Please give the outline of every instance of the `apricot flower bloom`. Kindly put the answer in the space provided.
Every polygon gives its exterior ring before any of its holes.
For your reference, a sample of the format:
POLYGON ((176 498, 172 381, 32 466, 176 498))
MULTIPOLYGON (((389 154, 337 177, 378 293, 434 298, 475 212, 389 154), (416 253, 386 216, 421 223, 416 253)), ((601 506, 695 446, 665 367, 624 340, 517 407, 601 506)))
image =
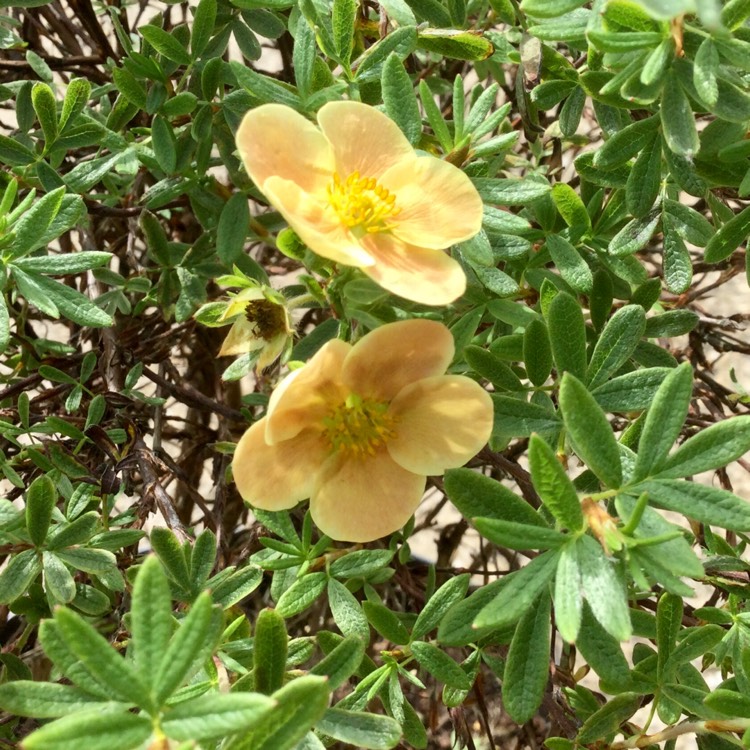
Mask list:
POLYGON ((352 346, 340 340, 328 341, 303 368, 290 373, 272 394, 266 416, 251 426, 239 441, 233 460, 233 475, 241 496, 251 505, 266 510, 284 510, 309 497, 312 518, 321 531, 337 541, 367 542, 399 530, 411 517, 423 497, 427 475, 436 475, 464 464, 487 442, 492 428, 493 408, 490 396, 480 385, 465 376, 444 374, 454 355, 453 337, 446 327, 434 321, 416 319, 387 324, 369 333, 352 346))
POLYGON ((278 103, 259 106, 246 114, 237 133, 237 146, 248 173, 270 202, 311 250, 341 264, 358 267, 385 289, 413 301, 433 305, 449 304, 464 293, 466 280, 460 265, 441 250, 472 237, 481 229, 482 201, 469 179, 458 167, 429 155, 418 156, 396 124, 377 109, 359 102, 339 101, 325 104, 318 112, 318 128, 294 110, 278 103))

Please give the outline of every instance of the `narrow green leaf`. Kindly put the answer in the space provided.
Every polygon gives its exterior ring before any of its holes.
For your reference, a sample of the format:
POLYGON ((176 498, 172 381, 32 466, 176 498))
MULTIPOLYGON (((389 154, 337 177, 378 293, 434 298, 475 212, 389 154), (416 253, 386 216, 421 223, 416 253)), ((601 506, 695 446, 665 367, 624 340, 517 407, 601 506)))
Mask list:
POLYGON ((750 417, 742 415, 710 426, 687 440, 675 453, 668 458, 658 473, 659 478, 670 479, 720 468, 739 458, 750 449, 750 417))
POLYGON ((707 37, 702 42, 695 55, 693 67, 693 82, 700 98, 708 107, 712 107, 716 104, 719 94, 717 79, 717 74, 720 62, 717 49, 711 38, 707 37))
POLYGON ((117 89, 128 102, 139 109, 145 110, 147 106, 147 92, 143 85, 131 72, 124 68, 112 68, 112 74, 113 80, 117 89))
POLYGON ((559 548, 565 541, 567 537, 556 530, 536 525, 529 525, 489 518, 474 518, 473 523, 482 536, 500 547, 518 550, 559 548))
POLYGON ((598 740, 614 734, 618 731, 622 723, 632 716, 640 706, 642 699, 641 694, 626 692, 609 699, 602 707, 587 718, 577 736, 577 741, 582 745, 590 744, 598 740))
POLYGON ((8 564, 0 573, 0 603, 7 604, 24 594, 28 588, 42 570, 41 562, 36 550, 27 549, 12 556, 8 564))
POLYGON ((562 277, 576 293, 590 294, 593 284, 593 276, 591 270, 576 248, 570 242, 558 235, 552 234, 547 236, 545 244, 549 251, 552 258, 562 277))
POLYGON ((340 709, 332 708, 327 710, 323 716, 316 724, 316 729, 323 734, 354 747, 370 750, 387 750, 397 746, 401 737, 401 727, 397 721, 390 717, 361 712, 347 711, 340 709))
POLYGON ((308 608, 320 595, 325 590, 327 583, 327 574, 322 572, 307 573, 309 574, 297 580, 282 594, 277 603, 276 612, 285 618, 298 614, 308 608))
POLYGON ((26 526, 32 543, 38 547, 42 545, 45 541, 58 495, 52 480, 45 474, 36 478, 31 484, 26 495, 26 526))
POLYGON ((191 33, 190 45, 192 58, 197 59, 205 50, 212 35, 216 21, 217 13, 217 4, 216 0, 200 0, 195 11, 191 33))
POLYGON ((160 707, 188 677, 197 655, 219 640, 220 630, 216 627, 210 595, 203 592, 195 601, 191 609, 172 638, 158 665, 153 667, 156 671, 153 690, 155 704, 160 707))
MULTIPOLYGON (((483 61, 492 55, 495 49, 491 41, 480 32, 455 29, 433 28, 418 29, 418 47, 454 59, 470 61, 483 61)), ((460 4, 463 0, 453 0, 453 1, 460 4)))
POLYGON ((358 635, 352 635, 345 638, 329 653, 310 670, 310 674, 328 677, 329 689, 334 690, 343 685, 348 678, 357 671, 365 655, 365 643, 358 635))
POLYGON ((526 402, 512 397, 492 394, 495 420, 493 430, 493 436, 501 438, 530 436, 534 431, 543 434, 550 434, 557 433, 561 426, 558 416, 549 406, 526 402))
POLYGON ((627 305, 616 312, 610 319, 602 332, 592 353, 587 372, 588 387, 592 390, 605 382, 613 374, 618 371, 631 356, 644 333, 646 325, 645 313, 641 305, 627 305))
POLYGON ((628 493, 639 494, 646 491, 653 505, 680 513, 699 522, 737 531, 750 531, 750 503, 728 491, 692 482, 674 479, 663 479, 659 478, 642 482, 628 489, 628 493))
POLYGON ((463 690, 469 690, 472 684, 471 680, 456 662, 443 651, 431 643, 420 641, 414 641, 410 645, 413 654, 420 666, 438 680, 453 688, 463 690))
POLYGON ((673 71, 669 71, 666 77, 662 97, 660 111, 663 134, 668 148, 674 153, 691 159, 698 151, 700 146, 694 115, 687 96, 677 76, 673 71))
POLYGON ((469 345, 463 349, 464 358, 469 366, 480 376, 488 380, 498 391, 506 391, 521 392, 526 390, 517 374, 495 354, 479 346, 469 345))
MULTIPOLYGON (((232 607, 258 588, 263 578, 263 570, 254 565, 248 565, 235 571, 228 577, 215 584, 209 581, 212 588, 211 592, 213 600, 224 609, 232 607)), ((196 591, 197 585, 193 585, 193 590, 196 591)), ((194 584, 197 579, 193 578, 194 584)))
POLYGON ((253 675, 255 691, 269 695, 276 690, 282 687, 285 673, 288 647, 288 638, 284 618, 271 609, 263 609, 256 618, 253 654, 253 675))
POLYGON ((220 215, 217 231, 217 252, 221 261, 230 267, 243 254, 244 246, 248 231, 250 219, 248 200, 244 193, 239 192, 232 195, 223 208, 220 215))
POLYGON ((651 140, 659 125, 659 120, 655 116, 646 119, 637 121, 619 131, 605 142, 600 149, 595 152, 593 159, 593 166, 600 169, 609 170, 623 165, 640 152, 651 140))
POLYGON ((549 376, 553 365, 552 351, 546 325, 541 319, 534 319, 529 323, 524 332, 523 348, 524 354, 524 362, 529 380, 536 386, 542 386, 549 376))
POLYGON ((449 609, 457 602, 462 600, 469 586, 470 574, 466 573, 449 578, 428 600, 420 612, 412 629, 411 638, 420 639, 435 628, 449 609))
MULTIPOLYGON (((570 186, 565 183, 556 183, 552 189, 552 197, 558 211, 565 221, 568 226, 587 227, 589 230, 591 226, 591 220, 585 205, 576 191, 570 186)), ((549 235, 554 236, 558 237, 558 235, 549 235)))
POLYGON ((92 703, 98 703, 100 700, 73 686, 54 683, 28 680, 17 680, 0 685, 0 704, 8 713, 26 717, 43 718, 56 718, 83 709, 90 707, 92 703))
POLYGON ((658 472, 663 465, 669 451, 680 433, 689 408, 693 382, 692 369, 689 363, 685 363, 669 373, 658 390, 649 409, 642 429, 635 466, 633 472, 633 480, 637 481, 658 472))
POLYGON ((316 53, 315 33, 304 15, 300 14, 297 24, 293 50, 293 67, 297 88, 303 98, 308 96, 311 91, 316 53))
POLYGON ((88 270, 106 265, 112 258, 112 254, 107 252, 93 251, 78 252, 30 257, 23 258, 13 261, 12 265, 27 272, 36 273, 41 273, 54 276, 76 274, 88 270))
POLYGON ((368 621, 362 610, 361 606, 354 596, 343 584, 331 578, 328 582, 328 601, 335 623, 345 636, 356 636, 365 642, 369 642, 370 632, 368 621))
POLYGON ((643 218, 649 213, 657 199, 661 185, 661 150, 662 138, 655 136, 650 145, 645 146, 636 160, 630 173, 626 186, 626 203, 628 212, 637 218, 643 218))
POLYGON ((75 655, 98 682, 108 687, 111 692, 111 696, 117 700, 140 706, 148 703, 147 689, 133 666, 115 651, 106 639, 78 615, 66 608, 62 607, 55 611, 54 620, 66 645, 75 655))
POLYGON ((169 176, 176 171, 177 165, 177 141, 173 129, 166 119, 160 116, 156 116, 153 121, 151 132, 154 155, 160 168, 169 176))
POLYGON ((218 739, 233 733, 251 730, 258 722, 262 721, 276 705, 272 699, 255 693, 238 692, 234 693, 211 693, 189 700, 181 702, 163 714, 160 723, 162 731, 172 739, 183 742, 191 742, 218 739))
POLYGON ((566 371, 581 379, 585 377, 587 364, 586 355, 586 340, 585 325, 581 308, 576 299, 565 292, 559 292, 552 301, 549 307, 547 319, 553 355, 559 378, 566 371))
POLYGON ((150 538, 151 546, 173 581, 186 591, 190 591, 190 577, 184 552, 173 532, 166 528, 156 527, 151 531, 150 538))
POLYGON ((581 531, 584 527, 584 519, 578 494, 567 473, 547 443, 537 435, 532 435, 529 444, 529 462, 532 481, 543 503, 561 526, 572 531, 581 531))
POLYGON ((355 27, 358 4, 357 0, 333 0, 332 11, 332 22, 333 42, 339 61, 347 68, 351 58, 354 37, 355 27))
POLYGON ((45 232, 61 208, 65 191, 64 186, 46 194, 32 205, 23 215, 13 227, 15 237, 12 247, 12 258, 16 259, 28 254, 44 244, 44 238, 45 232))
POLYGON ((613 237, 608 246, 609 253, 613 256, 621 258, 632 255, 645 247, 653 235, 661 217, 661 212, 657 208, 644 216, 630 221, 613 237))
POLYGON ((408 643, 410 639, 409 632, 399 619, 395 613, 383 605, 375 602, 365 601, 362 606, 365 614, 368 620, 378 633, 391 642, 397 645, 404 645, 408 643))
POLYGON ((604 484, 612 488, 620 487, 622 479, 619 448, 606 417, 593 397, 582 383, 568 372, 562 379, 559 401, 565 424, 576 452, 604 484))
POLYGON ((665 283, 668 290, 674 294, 683 294, 690 286, 693 273, 691 257, 685 243, 676 228, 675 223, 670 214, 665 214, 662 219, 663 235, 663 267, 665 283))
POLYGON ((551 186, 545 181, 539 180, 512 178, 490 178, 476 177, 472 181, 483 200, 488 203, 509 206, 526 205, 530 202, 543 197, 551 190, 551 186))
POLYGON ((618 640, 608 633, 597 620, 592 613, 589 605, 584 603, 581 618, 580 630, 576 643, 576 647, 586 661, 602 680, 606 680, 608 686, 616 690, 626 689, 631 680, 630 667, 618 640))
POLYGON ((140 33, 157 52, 169 60, 182 65, 189 65, 191 61, 190 55, 181 42, 177 39, 175 35, 155 25, 145 25, 138 28, 140 33))
POLYGON ((84 747, 88 750, 131 750, 138 747, 148 739, 152 731, 151 721, 147 716, 119 711, 104 711, 93 709, 77 712, 46 725, 24 739, 23 746, 25 750, 79 750, 84 747))
POLYGON ((581 576, 577 560, 577 545, 573 542, 565 545, 561 548, 555 577, 554 593, 555 619, 558 630, 565 641, 572 643, 576 641, 581 626, 582 612, 581 576))
POLYGON ((422 128, 421 117, 410 77, 397 53, 391 53, 384 63, 381 82, 383 99, 388 116, 398 125, 411 144, 416 145, 421 137, 422 128))
POLYGON ((154 667, 159 663, 167 647, 172 630, 171 597, 167 578, 160 563, 156 557, 150 555, 139 569, 133 589, 131 616, 132 643, 134 650, 134 662, 137 670, 150 687, 154 685, 156 674, 154 667))
POLYGON ((717 688, 706 696, 704 700, 705 705, 711 709, 715 710, 729 716, 735 717, 750 718, 750 697, 729 689, 721 688, 717 688))
POLYGON ((581 575, 581 584, 584 595, 594 615, 608 633, 620 641, 628 640, 632 634, 632 627, 630 622, 626 592, 615 570, 614 564, 607 560, 599 543, 589 536, 579 538, 577 554, 581 575))
POLYGON ((682 627, 683 605, 682 598, 669 593, 665 593, 660 596, 657 604, 656 621, 657 635, 656 639, 657 647, 657 675, 660 680, 664 680, 664 666, 673 650, 679 633, 682 627))
POLYGON ((65 604, 72 601, 76 593, 76 586, 73 577, 68 569, 59 557, 53 553, 48 551, 43 551, 43 562, 44 584, 45 590, 56 602, 65 604))
POLYGON ((747 206, 719 229, 706 246, 704 258, 707 263, 716 263, 730 256, 739 245, 744 243, 750 233, 750 206, 747 206))
POLYGON ((393 550, 357 550, 333 561, 329 568, 329 575, 338 578, 354 578, 367 576, 386 567, 391 561, 394 555, 393 550))
POLYGON ((502 691, 503 704, 513 720, 519 724, 523 724, 534 716, 542 701, 549 674, 551 625, 550 624, 550 597, 544 592, 518 623, 510 646, 503 676, 502 691))
POLYGON ((293 750, 297 744, 324 715, 328 707, 329 689, 325 678, 314 676, 304 676, 292 681, 272 696, 277 705, 248 731, 228 741, 225 750, 293 750))
POLYGON ((51 88, 45 83, 38 82, 33 85, 31 92, 32 105, 39 121, 44 137, 46 151, 52 145, 57 138, 58 134, 58 125, 56 101, 51 88))
POLYGON ((536 557, 524 567, 506 576, 504 585, 496 596, 482 609, 474 620, 474 627, 479 628, 491 627, 495 628, 512 624, 519 620, 533 604, 555 573, 559 552, 550 550, 536 557))

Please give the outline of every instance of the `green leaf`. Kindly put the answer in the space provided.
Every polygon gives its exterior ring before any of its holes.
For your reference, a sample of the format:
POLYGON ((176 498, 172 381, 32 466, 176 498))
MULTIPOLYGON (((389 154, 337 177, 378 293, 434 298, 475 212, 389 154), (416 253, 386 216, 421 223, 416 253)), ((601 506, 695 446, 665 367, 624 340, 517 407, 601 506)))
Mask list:
POLYGON ((654 116, 646 119, 637 121, 624 128, 611 137, 595 152, 592 163, 594 167, 605 170, 611 170, 626 163, 650 143, 656 132, 659 124, 658 119, 654 116))
POLYGON ((106 686, 116 700, 140 706, 148 703, 147 689, 134 667, 115 651, 106 639, 78 615, 66 608, 62 607, 55 611, 54 619, 66 646, 79 659, 83 665, 102 686, 106 686))
POLYGON ((445 474, 444 483, 446 493, 451 501, 466 518, 482 517, 510 521, 527 525, 544 526, 545 522, 528 503, 499 482, 469 469, 461 468, 448 470, 445 474))
POLYGON ((643 697, 639 694, 626 692, 610 698, 602 707, 587 718, 577 736, 578 743, 585 745, 614 734, 619 730, 621 724, 633 715, 640 705, 643 697))
POLYGON ((581 594, 581 580, 577 557, 577 546, 573 540, 561 548, 555 577, 554 592, 553 596, 555 605, 555 621, 560 634, 566 642, 573 643, 578 636, 581 625, 583 600, 581 594))
POLYGON ((46 725, 24 739, 23 744, 25 750, 79 750, 84 747, 88 750, 131 750, 138 747, 148 739, 152 731, 151 721, 147 716, 119 711, 103 711, 94 709, 77 712, 46 725))
POLYGON ((473 626, 473 622, 476 617, 507 585, 507 578, 502 578, 479 588, 463 601, 458 602, 451 607, 440 622, 438 633, 438 642, 444 646, 464 646, 477 641, 484 634, 473 626))
POLYGON ((140 110, 145 110, 147 107, 147 92, 143 85, 131 72, 124 68, 112 68, 112 78, 117 89, 125 99, 140 110))
POLYGON ((467 690, 471 688, 472 682, 467 675, 455 661, 439 648, 429 642, 415 641, 409 644, 413 654, 420 666, 445 685, 456 689, 467 690))
POLYGON ((491 627, 496 628, 515 623, 526 613, 554 575, 558 559, 559 552, 550 550, 534 558, 524 567, 506 576, 504 580, 505 584, 497 595, 482 609, 474 620, 474 627, 479 628, 491 627))
POLYGON ((197 59, 207 47, 215 26, 217 14, 217 4, 216 0, 200 0, 195 11, 191 33, 190 44, 192 58, 197 59))
POLYGON ((543 503, 561 526, 572 531, 580 531, 584 529, 585 523, 578 494, 567 473, 547 443, 537 435, 532 435, 529 444, 529 462, 532 481, 543 503))
POLYGON ((381 82, 383 99, 388 116, 396 123, 412 145, 416 145, 421 137, 422 130, 421 117, 410 77, 397 53, 391 53, 386 60, 383 68, 381 82))
POLYGON ((243 254, 250 221, 250 216, 247 196, 243 193, 239 192, 232 195, 221 211, 217 231, 216 247, 219 259, 229 267, 243 254))
POLYGON ((593 275, 588 265, 574 246, 561 236, 552 234, 546 237, 546 246, 552 258, 562 277, 576 293, 590 294, 593 286, 593 275))
POLYGON ((585 660, 607 685, 617 690, 625 689, 630 683, 630 668, 618 640, 608 633, 600 624, 593 615, 589 606, 584 604, 582 614, 580 631, 575 645, 585 660))
POLYGON ((329 653, 310 670, 310 674, 327 677, 330 688, 334 690, 343 685, 346 681, 359 667, 365 655, 365 642, 357 634, 346 637, 329 653))
POLYGON ((547 194, 551 190, 551 186, 546 181, 514 178, 482 178, 473 178, 472 181, 483 200, 488 203, 508 206, 525 205, 547 194))
POLYGON ((99 703, 98 699, 74 686, 27 680, 17 680, 0 685, 0 704, 6 712, 20 716, 39 718, 56 718, 91 706, 92 703, 99 703))
POLYGON ((519 378, 508 365, 503 362, 497 355, 479 346, 469 345, 463 349, 464 359, 473 371, 490 382, 497 390, 521 392, 525 389, 519 378))
POLYGON ((357 0, 333 0, 332 9, 332 24, 333 42, 338 59, 345 67, 349 66, 352 51, 358 5, 357 0))
POLYGON ((639 494, 646 491, 652 504, 683 514, 695 520, 706 524, 719 526, 734 531, 750 531, 750 503, 725 490, 681 480, 660 478, 649 480, 628 488, 628 493, 639 494))
POLYGON ((362 58, 356 72, 356 79, 361 82, 374 80, 380 78, 384 63, 393 52, 400 60, 404 60, 416 48, 417 34, 415 26, 407 26, 392 31, 367 49, 362 58))
POLYGON ((302 109, 300 98, 294 91, 278 82, 274 78, 257 73, 245 65, 236 61, 230 61, 230 68, 240 86, 265 103, 274 102, 289 106, 298 111, 302 109))
POLYGON ((0 573, 0 603, 7 604, 24 594, 28 588, 41 571, 42 565, 36 550, 27 549, 12 556, 8 564, 0 573))
POLYGON ((328 601, 334 621, 338 627, 345 636, 357 636, 364 642, 368 643, 370 639, 370 630, 368 622, 359 603, 351 592, 340 582, 332 578, 328 582, 328 601))
POLYGON ((36 478, 31 484, 26 495, 26 526, 32 543, 38 547, 44 544, 58 496, 57 491, 51 479, 45 474, 36 478))
POLYGON ((497 437, 519 437, 530 436, 533 432, 546 433, 553 433, 558 431, 561 425, 557 415, 547 407, 534 403, 528 403, 515 398, 492 394, 495 421, 492 434, 497 437))
POLYGON ((658 472, 659 479, 670 479, 712 470, 723 467, 736 460, 750 449, 750 417, 742 415, 710 426, 687 440, 666 461, 658 472))
POLYGON ((307 97, 311 91, 316 54, 315 32, 304 15, 300 14, 297 24, 293 50, 293 69, 297 88, 303 97, 307 97))
POLYGON ((474 518, 473 523, 482 536, 500 547, 518 550, 559 548, 565 541, 567 537, 556 530, 536 525, 529 525, 489 518, 474 518))
MULTIPOLYGON (((576 191, 571 187, 564 183, 556 183, 552 189, 552 198, 559 212, 569 227, 582 227, 591 228, 591 220, 585 205, 576 191)), ((551 236, 559 237, 558 235, 549 235, 551 236)))
POLYGON ((586 92, 581 86, 576 86, 567 98, 560 111, 559 124, 561 133, 566 137, 574 137, 578 128, 586 100, 586 92))
POLYGON ((234 693, 210 693, 180 703, 163 714, 160 721, 161 730, 170 738, 183 742, 191 742, 221 738, 235 732, 251 730, 258 722, 262 721, 275 706, 275 702, 270 698, 254 693, 238 692, 234 693))
POLYGON ((657 209, 641 218, 636 218, 627 223, 610 241, 608 248, 610 254, 620 258, 634 254, 646 246, 653 235, 661 217, 661 212, 657 209))
POLYGON ((132 645, 134 649, 134 661, 136 669, 151 688, 154 684, 156 675, 154 665, 159 663, 167 647, 172 631, 172 620, 171 599, 168 581, 161 564, 155 556, 149 556, 139 570, 133 589, 131 619, 132 645))
POLYGON ((683 239, 675 227, 675 222, 669 214, 663 216, 662 222, 663 232, 663 267, 665 283, 668 290, 675 294, 683 294, 690 286, 693 273, 691 257, 683 239))
POLYGON ((656 621, 657 635, 656 639, 657 647, 657 676, 662 682, 664 678, 664 665, 673 650, 677 638, 682 626, 683 606, 682 598, 669 593, 665 593, 660 596, 657 604, 656 621))
POLYGON ((418 30, 417 46, 421 48, 454 59, 469 61, 479 61, 484 60, 491 56, 495 50, 494 44, 480 32, 469 30, 425 28, 418 30))
POLYGON ((181 65, 189 65, 191 61, 191 56, 183 45, 174 35, 155 25, 145 25, 138 28, 139 33, 143 36, 154 49, 166 58, 181 65))
POLYGON ((15 139, 4 135, 0 135, 0 160, 9 166, 24 166, 35 163, 36 159, 35 153, 15 139))
POLYGON ((46 151, 57 138, 58 134, 58 125, 56 101, 51 88, 45 83, 38 82, 33 85, 31 92, 32 105, 39 121, 44 137, 46 151))
POLYGON ((606 417, 593 397, 582 383, 569 373, 565 373, 561 384, 559 401, 565 424, 576 452, 603 483, 609 487, 616 488, 620 486, 622 479, 619 448, 606 417))
POLYGON ((323 716, 316 724, 316 729, 320 732, 337 740, 355 747, 367 750, 387 750, 397 746, 402 734, 400 724, 391 717, 332 708, 327 710, 323 716))
POLYGON ((106 573, 116 568, 116 559, 114 554, 104 549, 80 547, 73 547, 66 549, 59 549, 55 553, 69 565, 77 569, 97 575, 98 574, 106 573))
POLYGON ((695 122, 695 118, 687 96, 677 76, 673 71, 669 71, 666 76, 660 109, 662 127, 664 138, 669 149, 674 153, 691 159, 700 149, 700 143, 695 122))
POLYGON ((76 594, 76 586, 73 577, 68 569, 59 557, 53 553, 48 551, 43 551, 43 566, 45 591, 56 601, 64 604, 72 601, 76 594))
POLYGON ((523 724, 534 716, 542 701, 549 674, 549 655, 551 630, 550 621, 550 597, 544 592, 519 622, 511 642, 503 675, 502 690, 503 704, 511 718, 519 724, 523 724))
POLYGON ((421 639, 438 625, 448 610, 457 602, 463 599, 469 586, 470 574, 466 573, 458 575, 448 579, 427 601, 422 608, 412 629, 411 638, 416 639, 421 639))
POLYGON ((716 104, 719 94, 717 79, 720 61, 717 49, 711 38, 707 36, 700 45, 695 55, 693 67, 693 82, 700 98, 708 107, 712 107, 716 104))
POLYGON ((45 195, 33 204, 29 210, 25 212, 13 227, 15 237, 12 247, 12 258, 16 259, 28 254, 44 244, 45 232, 61 208, 66 187, 61 187, 45 195))
POLYGON ((194 669, 197 656, 208 658, 220 635, 221 620, 214 617, 214 611, 209 593, 204 592, 197 598, 164 652, 158 664, 152 667, 156 672, 153 688, 154 704, 160 707, 189 677, 192 669, 194 669))
POLYGON ((85 193, 90 190, 93 186, 100 182, 103 177, 111 172, 114 167, 123 159, 125 152, 119 151, 109 155, 81 162, 65 175, 65 181, 69 189, 77 193, 85 193))
POLYGON ((308 608, 320 595, 325 590, 327 583, 327 574, 322 572, 307 573, 309 574, 297 580, 282 594, 277 603, 276 612, 285 618, 298 614, 308 608))
POLYGON ((730 716, 735 717, 750 718, 750 697, 725 688, 717 688, 706 696, 704 700, 705 705, 709 708, 730 716))
POLYGON ((392 560, 395 551, 389 550, 357 550, 333 561, 329 568, 329 575, 339 578, 350 578, 365 577, 385 568, 392 560))
POLYGON ((150 534, 150 542, 152 548, 165 568, 170 578, 184 590, 189 592, 191 585, 191 581, 184 552, 175 535, 168 529, 160 527, 155 527, 150 534))
POLYGON ((586 355, 586 341, 585 324, 581 307, 575 298, 564 292, 559 292, 554 298, 550 304, 547 316, 547 320, 552 351, 559 377, 565 372, 569 372, 581 379, 585 377, 587 364, 586 355))
POLYGON ((112 259, 112 254, 107 252, 93 251, 83 251, 54 255, 50 255, 21 258, 12 262, 13 266, 27 272, 36 273, 42 273, 48 275, 66 275, 79 273, 106 265, 112 259))
POLYGON ((640 437, 637 457, 633 473, 634 482, 658 472, 663 465, 669 451, 680 433, 689 408, 693 382, 692 369, 689 363, 685 363, 669 373, 656 393, 652 404, 647 413, 640 437))
POLYGON ((173 173, 177 167, 177 141, 173 130, 171 126, 164 117, 157 116, 153 119, 151 132, 154 155, 158 164, 162 171, 168 175, 173 173))
POLYGON ((644 310, 640 305, 627 305, 616 312, 607 323, 598 340, 590 359, 587 372, 588 387, 592 390, 607 381, 611 375, 618 371, 632 355, 645 330, 646 322, 644 310))
POLYGON ((707 263, 716 263, 730 256, 747 238, 750 233, 750 207, 749 205, 720 228, 716 234, 711 238, 706 246, 704 258, 707 263))
POLYGON ((225 750, 293 750, 297 744, 305 735, 323 716, 328 708, 329 689, 325 678, 314 676, 304 676, 292 681, 272 696, 278 704, 249 730, 227 742, 225 750))
POLYGON ((552 351, 546 325, 541 319, 534 319, 529 323, 524 332, 523 346, 524 362, 529 380, 536 386, 542 386, 549 376, 553 365, 552 351))
POLYGON ((661 184, 661 137, 655 136, 650 145, 645 146, 637 158, 630 173, 626 186, 626 204, 628 212, 637 218, 644 218, 649 213, 657 199, 661 184))
POLYGON ((253 678, 255 691, 269 695, 276 690, 282 687, 286 670, 286 665, 288 646, 288 638, 284 618, 272 609, 263 609, 258 615, 256 621, 253 654, 253 678))
POLYGON ((581 585, 583 593, 594 615, 607 632, 619 641, 628 640, 632 634, 626 592, 616 572, 613 564, 606 559, 599 543, 589 536, 580 537, 577 546, 577 555, 581 576, 581 585))
POLYGON ((409 632, 399 619, 395 613, 383 605, 375 602, 365 601, 362 605, 363 610, 368 620, 378 633, 391 642, 397 645, 404 645, 408 643, 410 639, 409 632))

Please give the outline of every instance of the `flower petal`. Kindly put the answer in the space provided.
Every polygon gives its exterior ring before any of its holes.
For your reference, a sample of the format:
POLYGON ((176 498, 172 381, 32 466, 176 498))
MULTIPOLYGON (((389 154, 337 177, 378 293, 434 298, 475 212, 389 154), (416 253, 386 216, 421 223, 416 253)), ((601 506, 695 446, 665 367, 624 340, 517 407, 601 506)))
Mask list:
POLYGON ((311 497, 310 508, 313 520, 321 531, 335 540, 353 542, 368 542, 387 535, 403 527, 416 510, 423 496, 426 482, 425 477, 407 471, 393 461, 385 450, 365 459, 352 459, 342 454, 332 456, 320 469, 316 486, 311 497))
POLYGON ((440 323, 424 319, 412 319, 384 325, 374 330, 358 341, 347 356, 342 368, 341 381, 353 392, 362 397, 385 401, 390 401, 406 386, 423 378, 443 374, 454 357, 454 340, 448 329, 440 323))
POLYGON ((270 177, 264 184, 263 190, 270 203, 278 209, 289 225, 309 248, 321 256, 346 265, 361 267, 374 264, 373 258, 347 230, 342 224, 335 212, 321 196, 305 192, 294 182, 277 177, 270 177))
POLYGON ((325 343, 305 366, 288 374, 271 395, 266 419, 265 438, 270 446, 294 437, 308 427, 320 426, 321 421, 333 405, 343 402, 349 392, 344 386, 341 379, 341 371, 346 357, 352 349, 351 345, 337 339, 325 343))
POLYGON ((266 104, 251 110, 244 116, 236 135, 237 146, 247 172, 261 191, 265 182, 271 175, 295 182, 305 191, 312 192, 323 190, 330 181, 334 170, 333 154, 327 140, 315 125, 289 107, 277 104, 266 104))
POLYGON ((229 356, 247 353, 253 351, 263 348, 267 343, 263 338, 259 337, 256 331, 255 326, 244 318, 241 318, 234 322, 217 356, 229 356))
POLYGON ((384 233, 373 234, 364 237, 361 243, 375 260, 375 264, 361 269, 370 277, 387 290, 404 298, 427 305, 445 305, 453 302, 464 293, 466 286, 466 277, 460 265, 443 251, 418 247, 406 244, 392 235, 384 233))
POLYGON ((476 189, 464 172, 451 164, 431 156, 425 156, 406 162, 402 162, 389 169, 380 180, 382 186, 394 194, 399 213, 394 224, 393 233, 403 241, 424 248, 443 249, 473 237, 481 228, 483 212, 483 203, 476 189))
POLYGON ((402 160, 414 160, 414 150, 394 121, 373 107, 358 102, 340 101, 326 103, 319 111, 317 116, 319 125, 330 143, 334 153, 336 171, 343 180, 354 172, 359 172, 360 176, 378 178, 387 170, 402 160))
POLYGON ((458 375, 445 375, 423 379, 404 388, 391 403, 389 413, 397 418, 396 431, 397 437, 388 442, 387 449, 394 460, 409 471, 429 475, 440 475, 445 469, 461 467, 484 446, 491 434, 493 423, 493 405, 490 395, 477 383, 466 377, 458 375))
POLYGON ((264 437, 266 426, 264 418, 252 425, 244 434, 237 445, 232 464, 234 480, 242 499, 254 507, 275 511, 294 507, 299 501, 309 497, 314 489, 316 474, 328 451, 318 432, 307 430, 292 439, 273 446, 267 444, 264 437))

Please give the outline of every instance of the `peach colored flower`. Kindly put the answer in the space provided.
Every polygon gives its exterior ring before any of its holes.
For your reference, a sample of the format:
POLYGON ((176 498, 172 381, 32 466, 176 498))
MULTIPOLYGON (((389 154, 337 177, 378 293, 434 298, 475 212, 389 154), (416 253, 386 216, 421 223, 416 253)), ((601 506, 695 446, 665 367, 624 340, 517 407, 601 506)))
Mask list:
POLYGON ((249 176, 309 248, 328 259, 360 269, 390 292, 420 303, 436 305, 448 304, 463 294, 467 280, 459 264, 441 250, 472 237, 481 229, 482 201, 472 183, 460 169, 431 155, 418 156, 395 123, 375 108, 358 102, 341 101, 326 103, 317 114, 319 128, 291 108, 277 104, 260 105, 246 114, 237 133, 237 146, 249 176))
POLYGON ((459 467, 477 453, 490 437, 494 411, 490 396, 480 385, 465 376, 444 374, 454 355, 453 336, 443 324, 421 318, 388 324, 369 333, 353 346, 337 339, 329 342, 302 368, 287 375, 271 396, 267 415, 249 428, 240 440, 233 458, 233 475, 241 496, 252 506, 275 511, 291 508, 309 496, 312 518, 321 531, 336 540, 356 542, 372 541, 400 529, 411 517, 423 497, 427 475, 441 475, 445 469, 459 467))

